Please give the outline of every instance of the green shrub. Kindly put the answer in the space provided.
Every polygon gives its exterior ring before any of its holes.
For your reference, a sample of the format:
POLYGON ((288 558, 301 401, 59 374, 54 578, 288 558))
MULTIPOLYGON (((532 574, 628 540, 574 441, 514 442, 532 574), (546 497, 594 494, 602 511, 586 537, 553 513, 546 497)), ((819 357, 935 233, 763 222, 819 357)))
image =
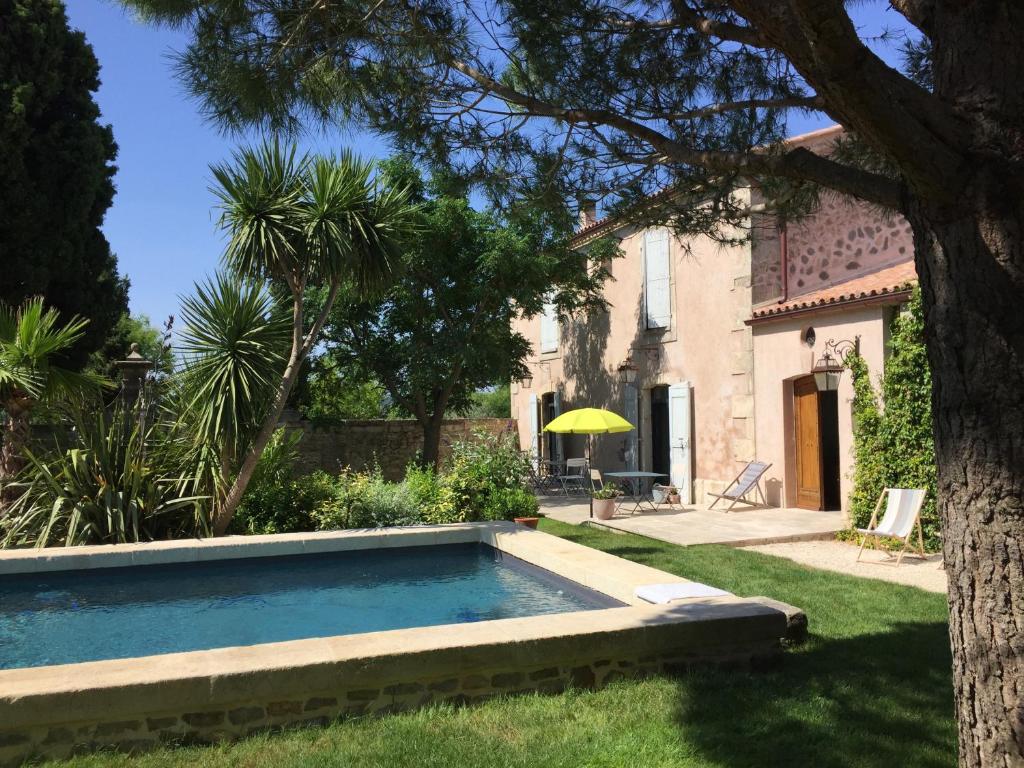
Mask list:
POLYGON ((442 524, 460 522, 464 520, 464 508, 460 503, 459 491, 446 475, 440 476, 431 469, 410 465, 407 469, 403 485, 409 496, 418 508, 421 521, 430 524, 442 524))
POLYGON ((163 442, 157 429, 150 425, 143 434, 120 408, 110 417, 99 404, 86 417, 83 412, 75 413, 75 430, 69 437, 70 445, 43 456, 27 453, 28 463, 11 487, 18 495, 0 519, 0 547, 45 546, 122 543, 200 535, 207 533, 206 498, 181 492, 186 482, 160 450, 163 442))
POLYGON ((378 468, 368 472, 343 471, 334 481, 334 496, 331 503, 322 505, 313 512, 317 528, 323 530, 382 527, 412 525, 420 522, 420 509, 403 484, 388 483, 378 468))
POLYGON ((298 478, 277 483, 265 482, 249 488, 229 528, 229 533, 254 534, 267 534, 312 531, 317 529, 318 516, 323 509, 332 507, 335 503, 337 494, 336 479, 322 470, 298 478))
POLYGON ((475 434, 473 440, 456 442, 453 446, 448 468, 440 480, 441 486, 448 491, 448 501, 456 506, 458 520, 470 522, 497 518, 489 517, 497 507, 498 502, 492 502, 491 497, 502 491, 509 491, 524 488, 529 474, 529 460, 519 448, 518 441, 514 435, 504 433, 496 435, 483 432, 475 434))
POLYGON ((936 505, 936 469, 931 414, 931 376, 924 345, 921 298, 919 289, 914 292, 906 310, 892 323, 891 353, 885 364, 878 393, 872 385, 868 368, 862 357, 852 356, 846 358, 854 379, 854 488, 850 498, 851 517, 855 527, 867 527, 883 487, 927 488, 928 496, 921 515, 926 547, 935 551, 940 545, 940 526, 936 505))
POLYGON ((539 508, 537 500, 533 493, 523 487, 497 489, 491 492, 487 499, 484 511, 483 520, 512 520, 516 518, 535 516, 539 508))

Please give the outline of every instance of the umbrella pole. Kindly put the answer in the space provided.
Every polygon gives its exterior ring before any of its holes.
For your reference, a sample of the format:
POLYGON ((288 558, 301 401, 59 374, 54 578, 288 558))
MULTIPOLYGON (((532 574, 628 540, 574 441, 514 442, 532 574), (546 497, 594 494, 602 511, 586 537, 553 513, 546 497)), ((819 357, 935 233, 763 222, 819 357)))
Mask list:
POLYGON ((591 486, 591 491, 589 495, 589 517, 593 519, 593 484, 592 475, 590 475, 591 467, 591 435, 587 434, 587 468, 588 476, 591 486))

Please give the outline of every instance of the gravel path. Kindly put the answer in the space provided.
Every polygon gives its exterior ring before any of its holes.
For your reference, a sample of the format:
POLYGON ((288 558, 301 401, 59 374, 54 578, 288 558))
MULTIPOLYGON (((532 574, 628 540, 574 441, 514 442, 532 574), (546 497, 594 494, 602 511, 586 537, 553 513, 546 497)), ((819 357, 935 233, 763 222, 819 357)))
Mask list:
POLYGON ((884 552, 866 549, 860 563, 856 561, 858 546, 838 541, 811 541, 804 542, 759 545, 744 548, 786 558, 811 567, 867 578, 871 578, 913 586, 929 591, 945 593, 947 588, 945 571, 939 567, 941 555, 932 555, 925 561, 912 555, 906 555, 899 568, 882 563, 892 562, 884 552))

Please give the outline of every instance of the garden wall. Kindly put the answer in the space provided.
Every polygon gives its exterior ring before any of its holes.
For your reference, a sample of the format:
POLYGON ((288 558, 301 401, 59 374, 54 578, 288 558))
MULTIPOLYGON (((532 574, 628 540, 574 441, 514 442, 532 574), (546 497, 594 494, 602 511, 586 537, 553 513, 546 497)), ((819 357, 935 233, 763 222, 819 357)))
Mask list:
MULTIPOLYGON (((379 464, 387 480, 400 481, 407 465, 416 457, 422 446, 422 432, 418 423, 411 419, 385 420, 352 420, 330 425, 317 425, 292 414, 282 423, 289 428, 302 430, 303 436, 298 446, 299 455, 298 468, 299 473, 308 473, 320 469, 333 473, 344 467, 359 470, 379 464)), ((472 439, 474 434, 481 431, 496 434, 505 432, 517 435, 515 421, 499 418, 445 419, 442 430, 440 455, 442 462, 449 456, 452 443, 472 439)))

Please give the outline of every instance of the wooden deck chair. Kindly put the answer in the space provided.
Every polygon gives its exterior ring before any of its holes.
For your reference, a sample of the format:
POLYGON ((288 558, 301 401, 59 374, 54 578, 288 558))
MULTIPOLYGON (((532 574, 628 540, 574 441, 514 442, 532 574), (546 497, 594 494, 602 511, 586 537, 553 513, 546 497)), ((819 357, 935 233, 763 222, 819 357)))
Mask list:
POLYGON ((857 558, 859 562, 869 536, 903 539, 903 546, 896 560, 895 567, 899 566, 905 553, 911 548, 911 538, 916 527, 917 535, 917 546, 914 553, 925 559, 922 527, 920 517, 920 513, 927 494, 925 489, 887 489, 882 491, 867 529, 857 529, 862 536, 862 542, 857 558), (882 520, 878 523, 878 514, 887 495, 887 504, 882 520))
POLYGON ((760 480, 763 475, 772 465, 768 463, 758 461, 748 462, 745 467, 723 493, 719 494, 709 493, 715 500, 709 507, 709 511, 722 499, 732 502, 724 512, 730 512, 737 503, 747 504, 753 506, 757 506, 759 502, 747 500, 746 496, 755 490, 760 499, 760 505, 768 505, 760 486, 760 480))

